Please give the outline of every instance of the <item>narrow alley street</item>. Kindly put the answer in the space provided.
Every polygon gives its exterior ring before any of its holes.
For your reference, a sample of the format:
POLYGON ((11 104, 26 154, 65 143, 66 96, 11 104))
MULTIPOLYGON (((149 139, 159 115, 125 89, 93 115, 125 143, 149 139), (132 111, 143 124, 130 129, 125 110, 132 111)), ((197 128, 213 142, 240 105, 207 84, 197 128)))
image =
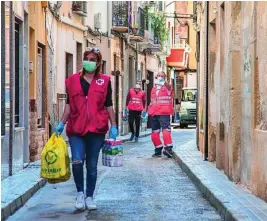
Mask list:
MULTIPOLYGON (((102 221, 112 221, 149 220, 154 221, 161 220, 176 221, 191 220, 222 220, 215 209, 203 198, 201 194, 191 181, 180 168, 174 160, 166 158, 156 159, 152 158, 153 149, 150 137, 140 138, 139 144, 129 142, 124 144, 124 158, 125 165, 120 168, 113 168, 103 167, 99 159, 99 175, 95 198, 99 210, 88 212, 89 211, 80 212, 76 211, 74 207, 76 192, 74 183, 72 179, 68 182, 56 185, 52 185, 48 184, 40 190, 18 211, 14 215, 9 217, 8 221, 13 221, 17 220, 22 221, 31 220, 46 221, 50 220, 75 221, 93 220, 102 221)), ((173 132, 174 141, 175 145, 181 145, 195 138, 195 129, 180 130, 180 129, 173 132)))

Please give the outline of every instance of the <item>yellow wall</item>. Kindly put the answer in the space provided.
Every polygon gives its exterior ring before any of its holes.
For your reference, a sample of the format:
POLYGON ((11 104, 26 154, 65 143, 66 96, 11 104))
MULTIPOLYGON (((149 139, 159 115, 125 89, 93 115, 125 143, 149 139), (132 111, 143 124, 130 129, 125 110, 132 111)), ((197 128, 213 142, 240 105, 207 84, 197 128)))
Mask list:
POLYGON ((37 1, 35 2, 29 2, 29 21, 30 31, 29 52, 29 61, 33 61, 33 72, 29 74, 29 82, 30 88, 29 93, 30 99, 34 99, 36 98, 36 94, 37 66, 37 48, 38 42, 39 42, 44 45, 46 44, 45 39, 46 39, 45 20, 45 14, 44 10, 41 5, 41 1, 37 1))

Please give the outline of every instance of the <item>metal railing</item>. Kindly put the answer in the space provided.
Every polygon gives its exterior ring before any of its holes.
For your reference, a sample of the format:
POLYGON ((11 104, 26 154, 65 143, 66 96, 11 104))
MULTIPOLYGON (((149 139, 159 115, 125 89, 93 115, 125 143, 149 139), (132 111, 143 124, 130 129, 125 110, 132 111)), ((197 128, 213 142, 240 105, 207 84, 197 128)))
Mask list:
POLYGON ((112 25, 115 26, 128 27, 128 6, 130 4, 126 1, 113 1, 112 4, 112 25))
POLYGON ((154 43, 155 45, 159 45, 160 43, 160 38, 155 35, 154 36, 154 43))

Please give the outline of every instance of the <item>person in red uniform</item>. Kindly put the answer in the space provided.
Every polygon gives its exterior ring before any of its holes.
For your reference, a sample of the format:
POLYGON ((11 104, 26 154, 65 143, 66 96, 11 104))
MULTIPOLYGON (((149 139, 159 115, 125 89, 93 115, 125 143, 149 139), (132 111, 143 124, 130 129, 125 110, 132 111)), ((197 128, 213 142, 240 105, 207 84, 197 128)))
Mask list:
POLYGON ((126 106, 129 111, 129 124, 130 130, 132 134, 130 138, 130 142, 131 140, 132 142, 135 137, 135 142, 139 142, 138 141, 140 130, 141 113, 145 110, 146 101, 146 97, 145 93, 141 88, 141 81, 137 81, 135 86, 136 87, 129 90, 126 100, 126 106), (134 121, 136 127, 134 131, 134 121))
POLYGON ((93 202, 93 195, 95 188, 97 177, 97 166, 99 153, 105 139, 105 135, 109 129, 109 119, 111 124, 110 133, 110 138, 116 139, 118 134, 112 100, 112 92, 110 78, 109 76, 100 73, 102 60, 102 56, 98 48, 87 48, 84 54, 82 65, 83 65, 82 71, 74 74, 67 78, 65 82, 68 97, 67 100, 62 118, 56 128, 56 132, 59 136, 63 132, 65 123, 67 123, 66 131, 70 144, 72 156, 72 167, 74 179, 77 188, 76 209, 96 209, 96 206, 93 202), (86 196, 84 196, 84 174, 83 169, 84 161, 86 161, 87 176, 86 179, 86 196))
POLYGON ((159 72, 157 75, 157 79, 155 85, 152 89, 151 94, 151 102, 148 108, 148 115, 153 117, 151 122, 152 130, 151 139, 155 147, 155 152, 151 157, 161 157, 162 153, 168 157, 171 158, 173 154, 173 145, 172 141, 170 121, 170 116, 174 113, 172 102, 173 94, 171 85, 168 84, 166 80, 166 76, 164 72, 159 72), (164 148, 161 141, 160 136, 160 132, 162 129, 164 144, 164 148))

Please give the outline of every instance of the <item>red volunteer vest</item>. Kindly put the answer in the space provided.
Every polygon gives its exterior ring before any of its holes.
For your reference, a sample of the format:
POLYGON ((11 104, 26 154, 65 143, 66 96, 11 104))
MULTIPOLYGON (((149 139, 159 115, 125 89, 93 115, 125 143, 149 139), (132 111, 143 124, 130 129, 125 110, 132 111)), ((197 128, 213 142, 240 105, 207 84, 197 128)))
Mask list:
POLYGON ((98 77, 95 76, 92 81, 89 88, 87 96, 85 96, 80 83, 80 73, 76 73, 67 78, 65 82, 69 98, 69 102, 71 111, 68 121, 66 130, 67 136, 74 135, 80 135, 82 136, 89 132, 101 134, 105 134, 109 128, 108 124, 109 118, 109 114, 104 105, 106 99, 110 77, 101 73, 98 77))
POLYGON ((174 112, 172 102, 172 91, 167 89, 167 87, 165 86, 163 86, 159 89, 158 94, 156 93, 157 89, 156 87, 153 87, 151 93, 151 102, 148 108, 148 114, 152 116, 157 115, 173 115, 174 112))
POLYGON ((137 94, 135 90, 136 89, 130 89, 130 94, 131 98, 129 102, 128 107, 129 110, 138 111, 142 111, 144 109, 143 104, 143 99, 144 93, 141 89, 137 94))

